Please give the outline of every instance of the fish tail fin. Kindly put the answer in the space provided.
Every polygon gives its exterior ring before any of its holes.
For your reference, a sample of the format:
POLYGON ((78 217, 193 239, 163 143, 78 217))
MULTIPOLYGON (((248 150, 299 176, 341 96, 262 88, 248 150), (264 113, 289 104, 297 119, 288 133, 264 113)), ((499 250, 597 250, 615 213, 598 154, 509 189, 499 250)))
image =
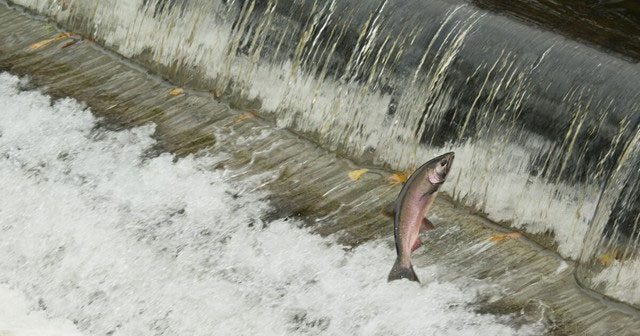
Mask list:
POLYGON ((413 281, 420 282, 411 264, 408 266, 403 266, 401 262, 399 256, 395 262, 388 276, 388 282, 401 279, 407 279, 413 281))

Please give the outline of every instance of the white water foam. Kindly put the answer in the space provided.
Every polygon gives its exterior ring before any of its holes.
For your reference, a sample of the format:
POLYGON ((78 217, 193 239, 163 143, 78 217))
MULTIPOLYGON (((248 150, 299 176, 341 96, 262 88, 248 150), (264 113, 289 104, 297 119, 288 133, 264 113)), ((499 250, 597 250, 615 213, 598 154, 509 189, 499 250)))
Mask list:
POLYGON ((0 335, 7 336, 78 336, 82 335, 70 321, 62 319, 53 319, 47 318, 45 312, 33 309, 24 294, 5 285, 0 284, 0 335))
MULTIPOLYGON (((443 265, 417 271, 424 281, 422 285, 405 281, 385 282, 396 253, 384 242, 371 242, 350 250, 298 227, 296 221, 283 219, 267 223, 260 220, 270 206, 246 184, 228 182, 223 171, 211 171, 217 158, 203 155, 178 159, 167 153, 152 158, 145 155, 154 144, 152 125, 116 132, 99 129, 91 112, 70 98, 54 101, 37 91, 21 91, 24 81, 7 74, 0 74, 0 254, 0 283, 19 294, 0 288, 0 312, 16 306, 21 316, 33 317, 33 327, 65 331, 66 335, 75 335, 75 328, 87 335, 414 335, 490 335, 541 334, 540 325, 513 326, 511 317, 475 313, 472 304, 484 285, 477 281, 444 284, 433 279, 446 270, 443 265)), ((0 318, 0 329, 11 335, 21 335, 19 328, 0 318)))
POLYGON ((611 297, 631 304, 640 305, 640 280, 637 275, 640 274, 640 259, 636 258, 623 262, 615 260, 610 265, 594 276, 592 280, 595 286, 604 286, 603 293, 611 297))
MULTIPOLYGON (((86 18, 92 25, 92 33, 110 47, 127 58, 149 53, 153 61, 168 67, 178 63, 199 69, 198 73, 213 81, 232 80, 248 98, 261 100, 262 112, 274 114, 279 126, 319 135, 324 145, 334 149, 341 145, 354 155, 363 155, 372 148, 379 163, 387 163, 400 170, 417 165, 447 150, 421 147, 415 152, 415 129, 422 117, 426 102, 432 101, 434 105, 432 118, 439 123, 443 112, 453 105, 454 93, 444 80, 473 30, 484 26, 483 22, 502 19, 465 5, 454 7, 440 21, 429 21, 423 29, 437 29, 441 33, 435 35, 429 46, 441 44, 434 52, 440 56, 439 61, 414 74, 426 77, 424 84, 397 82, 395 86, 407 86, 407 91, 398 100, 397 112, 392 118, 388 114, 392 96, 371 88, 385 83, 374 80, 365 86, 328 77, 314 75, 298 70, 305 57, 277 57, 269 53, 271 60, 256 61, 262 57, 264 38, 257 30, 274 32, 281 28, 269 15, 260 16, 262 28, 246 28, 255 34, 245 35, 245 30, 235 26, 239 22, 249 25, 240 6, 225 6, 222 1, 191 1, 186 8, 166 6, 163 15, 154 15, 154 5, 162 2, 137 0, 104 0, 97 2, 46 0, 12 0, 19 4, 64 23, 72 15, 86 18), (236 52, 240 44, 250 45, 253 52, 246 54, 236 52)), ((546 144, 532 136, 529 146, 507 142, 499 144, 481 137, 473 142, 459 143, 448 149, 457 151, 456 166, 475 167, 466 170, 457 183, 456 200, 487 213, 492 220, 505 222, 531 233, 552 233, 560 255, 574 259, 580 255, 583 241, 599 195, 600 183, 566 185, 531 176, 529 167, 546 144)), ((518 107, 526 96, 530 72, 554 57, 562 57, 555 45, 565 45, 571 42, 547 32, 536 30, 528 32, 533 39, 549 41, 549 45, 542 57, 533 59, 520 55, 521 59, 514 67, 511 53, 489 63, 497 66, 495 76, 503 78, 493 84, 496 93, 500 86, 518 94, 499 107, 504 116, 520 114, 518 107)), ((495 101, 488 99, 487 103, 477 105, 475 115, 489 117, 496 113, 495 101)), ((391 61, 379 62, 380 79, 393 71, 395 55, 389 54, 391 61)), ((390 37, 399 43, 397 50, 409 48, 407 38, 401 35, 390 37)), ((299 54, 285 45, 279 54, 299 54)), ((284 29, 282 39, 290 39, 289 29, 284 29)), ((317 71, 323 68, 324 61, 318 61, 317 71)), ((452 184, 447 183, 444 192, 450 192, 452 184)), ((329 48, 327 56, 336 52, 329 48)))
MULTIPOLYGON (((477 209, 481 209, 492 221, 509 223, 513 227, 535 234, 553 233, 558 253, 564 257, 575 259, 579 257, 588 228, 595 211, 600 190, 596 184, 577 184, 571 185, 560 182, 553 184, 540 177, 531 176, 527 171, 527 164, 533 161, 532 153, 541 152, 515 143, 503 143, 479 140, 472 143, 468 142, 436 152, 432 150, 423 150, 421 157, 432 157, 448 150, 456 152, 453 172, 448 183, 444 184, 442 190, 467 204, 471 204, 477 209), (491 161, 485 158, 498 158, 491 161), (527 203, 526 207, 519 206, 527 203), (558 192, 559 187, 563 192, 558 192)), ((528 139, 529 146, 542 148, 545 144, 543 139, 530 135, 528 139)))

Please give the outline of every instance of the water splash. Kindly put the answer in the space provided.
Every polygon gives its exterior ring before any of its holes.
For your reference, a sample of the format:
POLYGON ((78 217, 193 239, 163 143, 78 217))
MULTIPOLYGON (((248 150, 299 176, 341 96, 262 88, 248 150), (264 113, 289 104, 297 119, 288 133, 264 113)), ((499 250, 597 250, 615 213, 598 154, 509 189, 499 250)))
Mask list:
MULTIPOLYGON (((231 102, 250 102, 281 125, 312 137, 322 145, 355 158, 401 170, 414 166, 437 153, 454 149, 462 154, 456 183, 448 190, 457 200, 487 214, 491 218, 528 231, 552 235, 561 255, 576 259, 585 251, 593 251, 598 238, 586 238, 600 193, 635 134, 639 121, 640 76, 638 66, 546 31, 530 27, 466 4, 453 4, 437 1, 330 1, 244 1, 104 0, 91 3, 78 0, 16 0, 12 1, 53 18, 71 30, 80 32, 178 82, 218 93, 231 102)), ((612 207, 634 200, 616 199, 612 207)))
MULTIPOLYGON (((52 102, 40 92, 21 91, 22 81, 6 74, 0 74, 0 99, 5 111, 0 117, 0 185, 5 192, 2 200, 0 282, 25 293, 26 297, 20 300, 9 294, 8 299, 40 303, 25 309, 29 315, 68 320, 60 325, 73 331, 71 320, 82 333, 119 335, 146 334, 242 335, 265 334, 331 335, 335 334, 400 335, 422 332, 449 335, 474 335, 481 332, 496 335, 534 335, 542 332, 538 324, 511 326, 511 316, 479 315, 473 311, 474 300, 484 284, 477 281, 450 283, 437 281, 437 275, 447 271, 438 266, 418 270, 424 279, 433 279, 423 286, 403 281, 388 284, 385 279, 394 254, 386 241, 371 242, 348 251, 331 239, 314 235, 291 220, 261 221, 269 206, 248 183, 233 184, 224 177, 231 172, 209 170, 216 165, 216 157, 199 155, 178 159, 167 153, 149 158, 154 125, 114 132, 100 129, 90 111, 70 98, 52 102)), ((11 335, 21 334, 10 325, 0 319, 0 330, 9 328, 11 335)))

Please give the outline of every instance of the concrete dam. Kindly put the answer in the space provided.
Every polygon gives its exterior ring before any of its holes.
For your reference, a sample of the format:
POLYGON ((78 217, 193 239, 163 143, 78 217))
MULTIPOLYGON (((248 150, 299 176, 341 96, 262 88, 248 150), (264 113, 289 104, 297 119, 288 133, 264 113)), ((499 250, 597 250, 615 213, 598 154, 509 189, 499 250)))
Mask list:
MULTIPOLYGON (((205 152, 226 153, 226 158, 208 169, 228 171, 233 181, 254 181, 273 207, 263 219, 296 218, 317 235, 333 237, 349 249, 373 242, 392 244, 392 221, 379 212, 397 196, 402 182, 393 180, 443 152, 455 151, 455 169, 432 210, 437 229, 425 239, 425 247, 416 256, 416 267, 426 267, 438 261, 452 268, 439 280, 478 279, 505 289, 475 301, 478 314, 510 314, 518 317, 512 325, 539 321, 548 335, 635 335, 640 333, 640 130, 640 68, 638 64, 640 17, 628 2, 601 8, 609 15, 590 19, 588 10, 542 1, 514 1, 511 6, 496 1, 336 0, 14 0, 0 2, 0 70, 29 78, 33 86, 56 98, 71 97, 87 104, 108 129, 123 130, 154 122, 158 153, 165 151, 182 158, 205 152), (578 26, 557 23, 564 18, 578 26)), ((100 331, 88 316, 78 324, 81 330, 100 331)), ((10 275, 0 274, 0 281, 12 283, 10 275)))

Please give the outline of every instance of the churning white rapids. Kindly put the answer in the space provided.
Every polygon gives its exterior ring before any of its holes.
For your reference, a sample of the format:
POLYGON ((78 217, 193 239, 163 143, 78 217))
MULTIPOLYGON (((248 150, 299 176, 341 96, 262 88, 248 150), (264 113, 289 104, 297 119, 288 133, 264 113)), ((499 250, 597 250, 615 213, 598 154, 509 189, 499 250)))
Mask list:
POLYGON ((260 218, 270 209, 264 195, 251 191, 251 182, 231 183, 223 171, 210 169, 219 157, 201 155, 177 159, 169 153, 152 156, 154 125, 113 132, 100 128, 90 110, 72 99, 53 100, 39 91, 26 89, 26 80, 0 73, 0 281, 0 335, 393 335, 504 335, 537 333, 537 324, 514 327, 509 317, 475 313, 471 305, 483 285, 470 281, 466 284, 429 281, 438 272, 446 272, 445 266, 419 270, 423 285, 403 281, 385 282, 396 253, 384 242, 372 242, 348 251, 330 238, 323 238, 297 226, 295 220, 282 219, 263 224, 260 218))

